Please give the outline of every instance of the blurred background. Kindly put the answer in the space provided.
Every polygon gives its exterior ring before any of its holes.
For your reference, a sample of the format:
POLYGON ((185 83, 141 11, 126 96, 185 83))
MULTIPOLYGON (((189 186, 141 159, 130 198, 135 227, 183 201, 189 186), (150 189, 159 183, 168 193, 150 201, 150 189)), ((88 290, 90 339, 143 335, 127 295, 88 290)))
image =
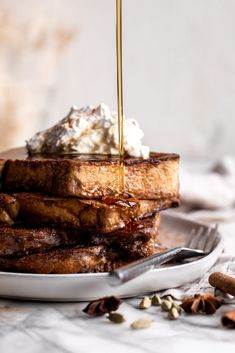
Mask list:
MULTIPOLYGON (((145 143, 155 150, 173 152, 177 152, 187 157, 217 157, 235 152, 234 130, 235 126, 235 20, 235 0, 123 0, 124 49, 123 54, 124 76, 124 106, 125 114, 138 120, 145 133, 145 143)), ((104 102, 113 110, 117 110, 116 93, 115 9, 115 0, 0 0, 0 150, 20 145, 36 131, 48 127, 66 115, 71 106, 95 105, 104 102)))

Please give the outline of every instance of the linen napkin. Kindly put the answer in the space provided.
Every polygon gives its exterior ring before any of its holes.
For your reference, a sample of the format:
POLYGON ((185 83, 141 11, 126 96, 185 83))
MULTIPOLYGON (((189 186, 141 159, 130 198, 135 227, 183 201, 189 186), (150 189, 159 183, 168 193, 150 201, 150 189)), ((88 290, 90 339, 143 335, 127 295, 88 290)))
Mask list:
MULTIPOLYGON (((208 282, 209 275, 213 272, 222 272, 235 277, 235 258, 230 250, 234 249, 233 242, 233 233, 235 218, 235 158, 231 156, 224 156, 205 171, 191 170, 182 167, 181 178, 181 194, 182 206, 176 212, 182 212, 191 219, 205 223, 224 223, 222 234, 226 235, 225 239, 227 244, 225 247, 225 253, 221 255, 216 264, 201 278, 191 283, 188 283, 181 287, 167 290, 160 293, 162 295, 171 295, 176 299, 181 300, 186 296, 191 296, 198 293, 210 292, 214 294, 215 290, 208 282), (233 221, 233 226, 230 227, 231 221, 233 221), (226 226, 225 222, 230 222, 226 226)), ((227 300, 235 302, 235 299, 227 298, 227 300)), ((220 295, 225 296, 221 292, 220 295)))
MULTIPOLYGON (((209 275, 214 272, 222 272, 235 277, 235 256, 222 255, 218 260, 216 264, 201 278, 191 283, 188 283, 178 288, 168 289, 160 293, 161 296, 170 295, 176 299, 181 301, 185 297, 189 296, 193 296, 194 294, 201 293, 210 292, 214 294, 215 288, 211 287, 208 281, 209 275)), ((235 303, 235 299, 227 299, 231 303, 235 303)), ((225 299, 228 296, 224 295, 225 299)), ((221 292, 220 295, 223 295, 221 292)))
POLYGON ((235 219, 235 158, 231 156, 227 156, 222 158, 209 169, 205 171, 190 171, 185 168, 182 168, 181 177, 181 194, 182 206, 179 211, 189 213, 191 218, 207 223, 210 222, 223 222, 235 219))

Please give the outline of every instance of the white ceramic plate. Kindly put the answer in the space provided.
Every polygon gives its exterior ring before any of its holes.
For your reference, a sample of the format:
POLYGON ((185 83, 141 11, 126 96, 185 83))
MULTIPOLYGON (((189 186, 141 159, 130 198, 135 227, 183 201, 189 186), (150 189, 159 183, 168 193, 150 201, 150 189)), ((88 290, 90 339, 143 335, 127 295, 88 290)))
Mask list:
MULTIPOLYGON (((216 243, 212 252, 207 256, 189 263, 174 265, 162 266, 152 270, 145 274, 119 287, 110 287, 107 282, 107 273, 89 274, 48 275, 18 273, 0 272, 0 296, 4 297, 28 300, 53 301, 87 301, 109 295, 115 295, 121 297, 130 297, 160 290, 176 287, 195 280, 200 277, 213 266, 223 249, 223 240, 221 234, 217 231, 216 238, 216 243)), ((183 245, 190 235, 190 230, 202 226, 192 221, 182 218, 177 215, 173 215, 163 212, 161 220, 160 235, 164 243, 171 247, 181 245, 183 245)))

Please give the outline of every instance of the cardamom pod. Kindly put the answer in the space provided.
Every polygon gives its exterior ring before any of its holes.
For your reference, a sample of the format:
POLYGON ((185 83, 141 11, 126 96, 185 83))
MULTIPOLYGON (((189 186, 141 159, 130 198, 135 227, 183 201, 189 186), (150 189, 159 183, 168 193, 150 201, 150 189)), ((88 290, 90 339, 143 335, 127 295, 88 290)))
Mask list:
POLYGON ((168 314, 168 319, 173 320, 177 320, 179 318, 179 314, 178 310, 174 307, 172 307, 168 314))
POLYGON ((173 307, 176 308, 179 313, 181 313, 182 309, 180 305, 179 305, 175 302, 173 302, 172 307, 173 309, 173 307))
POLYGON ((143 329, 148 328, 150 327, 153 321, 154 320, 146 319, 139 319, 135 321, 131 324, 131 328, 135 330, 139 329, 143 329))
POLYGON ((119 313, 110 313, 107 318, 112 322, 116 324, 120 324, 126 321, 123 315, 119 313))
POLYGON ((154 306, 160 306, 162 302, 162 301, 159 295, 155 295, 152 297, 151 304, 154 306))
POLYGON ((147 309, 151 307, 151 299, 147 296, 145 296, 140 302, 138 307, 140 308, 138 309, 147 309))
POLYGON ((161 304, 161 307, 163 311, 170 311, 170 310, 172 307, 172 302, 167 300, 163 300, 161 304))
POLYGON ((170 302, 173 302, 173 300, 172 296, 168 295, 164 298, 164 299, 170 302))

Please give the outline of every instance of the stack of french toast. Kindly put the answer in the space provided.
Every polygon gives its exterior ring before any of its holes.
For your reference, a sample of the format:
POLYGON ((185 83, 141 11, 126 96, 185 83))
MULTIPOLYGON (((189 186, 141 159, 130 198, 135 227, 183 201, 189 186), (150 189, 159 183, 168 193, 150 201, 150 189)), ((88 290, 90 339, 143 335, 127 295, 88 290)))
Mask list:
POLYGON ((118 157, 101 155, 37 155, 29 156, 24 148, 19 148, 0 154, 0 174, 1 178, 0 199, 0 270, 36 273, 72 273, 105 272, 137 259, 151 255, 162 250, 164 244, 160 244, 158 240, 158 233, 160 221, 160 211, 168 208, 177 206, 179 202, 179 156, 175 154, 151 153, 148 159, 130 157, 124 158, 124 196, 117 197, 119 189, 117 176, 119 172, 120 164, 118 157))

